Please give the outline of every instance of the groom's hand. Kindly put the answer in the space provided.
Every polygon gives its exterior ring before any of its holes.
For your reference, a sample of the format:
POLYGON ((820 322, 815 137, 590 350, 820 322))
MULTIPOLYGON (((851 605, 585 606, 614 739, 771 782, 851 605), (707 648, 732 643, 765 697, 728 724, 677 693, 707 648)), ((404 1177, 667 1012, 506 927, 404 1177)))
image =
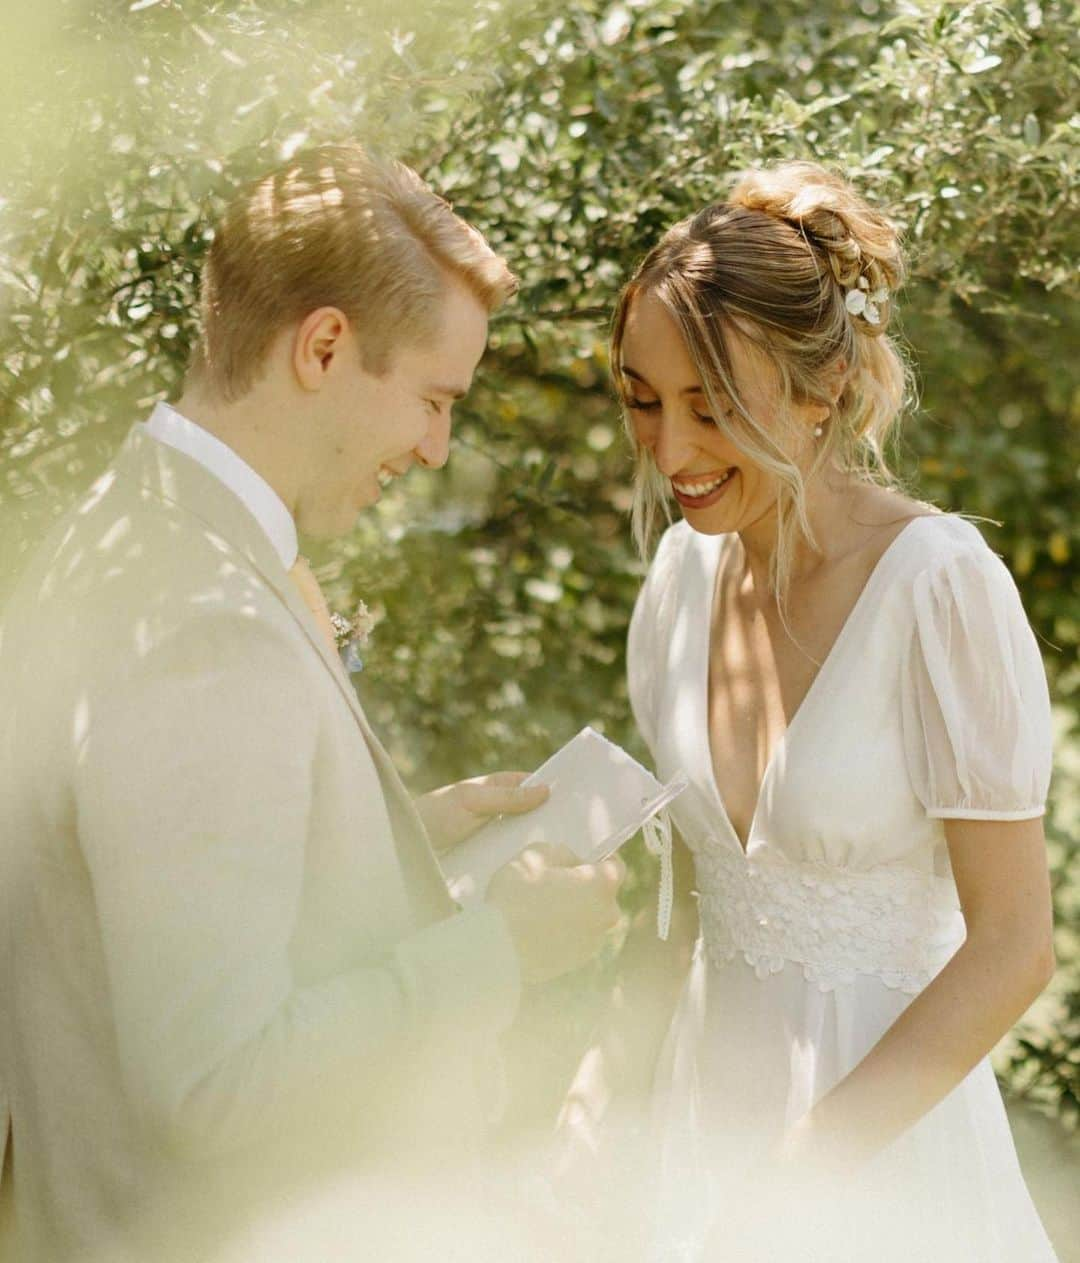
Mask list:
POLYGON ((529 774, 524 772, 498 772, 461 781, 433 791, 416 800, 416 806, 435 850, 441 853, 457 845, 494 817, 505 814, 522 814, 537 808, 548 798, 550 791, 546 784, 526 787, 521 784, 529 774))
POLYGON ((543 983, 580 967, 593 958, 623 917, 616 897, 627 872, 624 861, 616 855, 597 864, 582 864, 567 847, 537 846, 528 849, 493 875, 486 898, 503 913, 518 951, 523 977, 527 983, 543 983))

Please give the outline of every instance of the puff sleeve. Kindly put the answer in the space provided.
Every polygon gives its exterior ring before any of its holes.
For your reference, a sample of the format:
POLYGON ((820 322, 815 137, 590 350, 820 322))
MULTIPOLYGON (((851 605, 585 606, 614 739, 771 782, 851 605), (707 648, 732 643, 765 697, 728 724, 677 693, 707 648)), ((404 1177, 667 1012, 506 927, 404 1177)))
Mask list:
POLYGON ((628 633, 627 650, 627 684, 632 711, 638 730, 655 759, 656 746, 656 713, 659 679, 664 660, 668 626, 675 603, 678 574, 683 555, 687 530, 685 523, 677 523, 664 533, 635 602, 628 633))
POLYGON ((905 754, 912 787, 929 817, 1007 820, 1031 819, 1044 814, 1052 762, 1050 703, 1043 663, 1014 582, 1002 561, 982 542, 936 561, 914 578, 914 625, 904 664, 902 713, 905 754))

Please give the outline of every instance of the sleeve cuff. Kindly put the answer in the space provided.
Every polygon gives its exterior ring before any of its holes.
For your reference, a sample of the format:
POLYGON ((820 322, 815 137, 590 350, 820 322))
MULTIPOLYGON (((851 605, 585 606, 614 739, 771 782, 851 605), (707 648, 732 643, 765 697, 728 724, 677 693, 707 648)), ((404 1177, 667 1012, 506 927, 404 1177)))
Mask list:
POLYGON ((393 955, 410 1010, 412 1029, 422 1038, 437 1038, 456 1029, 496 1037, 513 1022, 522 993, 518 956, 503 915, 492 905, 480 904, 428 927, 398 944, 393 955))
POLYGON ((1046 811, 1045 805, 1013 811, 984 810, 964 807, 950 808, 927 808, 927 817, 934 819, 960 819, 998 821, 1018 821, 1043 817, 1046 811))

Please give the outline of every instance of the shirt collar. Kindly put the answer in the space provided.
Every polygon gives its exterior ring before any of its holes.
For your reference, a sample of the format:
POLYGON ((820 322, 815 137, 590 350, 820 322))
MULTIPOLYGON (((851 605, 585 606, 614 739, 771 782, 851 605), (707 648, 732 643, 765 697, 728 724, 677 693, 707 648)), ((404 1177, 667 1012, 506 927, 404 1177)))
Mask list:
POLYGON ((238 497, 259 524, 275 549, 285 569, 289 570, 297 560, 299 548, 295 523, 287 507, 270 485, 229 446, 165 402, 159 402, 144 425, 146 430, 156 439, 198 462, 238 497))

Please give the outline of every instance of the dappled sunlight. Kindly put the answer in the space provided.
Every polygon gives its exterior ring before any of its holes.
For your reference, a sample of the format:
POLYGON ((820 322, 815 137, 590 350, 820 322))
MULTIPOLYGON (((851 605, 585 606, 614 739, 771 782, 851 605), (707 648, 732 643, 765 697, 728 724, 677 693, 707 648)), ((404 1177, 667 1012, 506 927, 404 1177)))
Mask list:
POLYGON ((137 657, 144 657, 149 654, 153 646, 153 637, 150 623, 147 618, 143 617, 136 620, 133 631, 133 645, 137 657))
MULTIPOLYGON (((130 517, 126 516, 121 516, 110 526, 100 538, 96 546, 97 550, 101 552, 109 552, 131 534, 132 524, 130 517)), ((126 556, 130 557, 133 555, 130 551, 126 556)))
POLYGON ((98 479, 79 506, 77 511, 80 516, 87 516, 93 512, 112 488, 116 480, 117 474, 115 470, 109 470, 98 479))
POLYGON ((90 729, 91 711, 90 700, 88 694, 83 694, 76 699, 73 711, 72 722, 72 737, 77 763, 82 761, 85 752, 84 747, 90 729))
MULTIPOLYGON (((1076 1074, 1080 949, 1075 476, 1074 21, 1066 1, 778 6, 635 0, 568 6, 555 0, 243 0, 44 0, 12 9, 0 60, 0 134, 0 756, 0 945, 22 975, 0 979, 0 1080, 10 1066, 41 1169, 16 1188, 39 1233, 110 1230, 141 1208, 135 1257, 160 1263, 640 1263, 666 1178, 687 1240, 713 1210, 707 1263, 803 1263, 815 1233, 843 1263, 995 1263, 993 1218, 1019 1184, 992 1077, 1042 1103, 1046 1118, 1008 1103, 1022 1173, 1063 1263, 1080 1263, 1076 1074), (786 664, 750 588, 720 592, 740 618, 712 620, 719 573, 693 562, 684 574, 698 601, 677 609, 633 706, 657 702, 671 747, 633 723, 625 674, 627 622, 650 562, 636 554, 628 518, 635 476, 609 360, 610 317, 622 284, 666 228, 724 196, 736 168, 814 154, 885 206, 911 251, 903 323, 924 401, 907 409, 895 465, 911 495, 970 516, 1019 585, 1060 715, 1046 829, 1058 933, 1054 992, 1019 1025, 998 1065, 980 1068, 984 1110, 958 1091, 935 1107, 939 1130, 912 1131, 842 1181, 819 1163, 781 1170, 774 1147, 841 1066, 855 1066, 915 992, 894 943, 926 960, 962 932, 946 846, 906 885, 902 858, 924 810, 885 842, 884 803, 906 776, 873 772, 894 743, 880 722, 844 748, 844 717, 785 743, 795 708, 772 681, 786 664), (499 1037, 503 1066, 475 1038, 499 988, 468 986, 473 960, 431 987, 404 949, 433 933, 411 857, 408 802, 384 802, 395 776, 297 623, 264 538, 250 539, 173 465, 109 466, 160 398, 179 399, 202 322, 198 293, 219 212, 240 185, 342 138, 405 159, 477 226, 521 281, 517 296, 494 315, 474 386, 455 406, 448 468, 412 468, 342 540, 303 542, 334 610, 366 602, 379 618, 356 696, 412 793, 493 767, 535 768, 587 723, 668 778, 692 767, 709 794, 675 802, 686 944, 657 938, 655 834, 628 846, 622 922, 587 968, 524 992, 499 1037), (871 1031, 857 1024, 870 950, 882 953, 871 1031), (865 839, 883 839, 873 873, 839 873, 865 839), (30 1078, 70 1038, 51 1083, 30 1078), (757 854, 711 847, 757 832, 757 854), (779 785, 805 792, 784 816, 779 785)), ((644 796, 600 791, 601 767, 559 800, 574 820, 498 819, 533 897, 550 870, 537 844, 620 835, 619 808, 644 796)), ((291 207, 338 221, 342 193, 318 167, 291 207)), ((454 879, 466 926, 491 874, 492 856, 454 879)), ((286 213, 290 185, 279 173, 259 184, 254 216, 286 213)), ((898 684, 876 638, 857 662, 894 693, 898 684)), ((299 307, 262 305, 288 319, 338 297, 310 284, 299 307)), ((572 916, 556 907, 543 947, 571 942, 572 916)), ((260 295, 227 277, 251 327, 260 295)))

